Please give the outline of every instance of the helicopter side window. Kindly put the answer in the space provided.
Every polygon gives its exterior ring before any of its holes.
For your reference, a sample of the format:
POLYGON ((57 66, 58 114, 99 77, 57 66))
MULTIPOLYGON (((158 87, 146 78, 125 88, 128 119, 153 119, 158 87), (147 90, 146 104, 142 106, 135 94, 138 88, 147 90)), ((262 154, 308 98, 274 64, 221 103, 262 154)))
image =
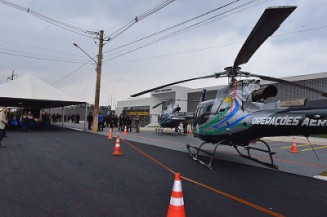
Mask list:
POLYGON ((218 112, 218 113, 223 112, 227 109, 225 108, 220 108, 218 112))

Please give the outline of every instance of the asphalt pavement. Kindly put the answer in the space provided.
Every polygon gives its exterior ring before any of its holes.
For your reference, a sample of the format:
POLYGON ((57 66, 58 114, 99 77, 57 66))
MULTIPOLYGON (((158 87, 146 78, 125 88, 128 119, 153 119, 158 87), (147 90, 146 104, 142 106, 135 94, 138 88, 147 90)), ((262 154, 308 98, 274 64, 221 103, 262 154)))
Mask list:
MULTIPOLYGON (((8 131, 7 136, 3 141, 6 146, 0 149, 0 216, 5 217, 17 216, 21 217, 68 216, 144 217, 153 216, 166 216, 172 191, 175 172, 180 172, 182 176, 183 197, 187 216, 207 217, 216 216, 312 216, 321 217, 325 216, 325 208, 327 204, 327 182, 313 178, 245 164, 234 161, 215 159, 213 164, 215 171, 208 170, 191 160, 184 151, 178 151, 128 140, 127 136, 136 138, 143 137, 144 131, 137 135, 130 134, 121 136, 121 156, 112 155, 116 141, 108 139, 105 131, 99 135, 78 130, 73 130, 53 127, 50 131, 38 130, 30 132, 8 131)), ((191 140, 192 136, 178 136, 167 132, 169 138, 176 138, 175 144, 170 140, 172 146, 183 148, 177 141, 187 139, 191 140)), ((154 135, 157 140, 167 144, 164 136, 154 135)))
MULTIPOLYGON (((274 163, 280 171, 327 180, 326 172, 327 170, 327 140, 322 138, 313 137, 307 138, 299 136, 291 136, 287 137, 271 137, 263 138, 263 140, 267 141, 271 149, 276 153, 273 157, 274 163), (298 152, 299 153, 292 153, 290 152, 293 142, 295 142, 298 152)), ((146 144, 183 152, 187 152, 186 143, 195 146, 199 146, 203 141, 197 138, 194 138, 192 134, 180 135, 176 133, 171 129, 164 129, 163 135, 156 134, 154 127, 142 127, 139 133, 135 133, 135 129, 134 129, 126 135, 119 131, 115 128, 113 133, 114 137, 118 133, 120 137, 124 138, 130 141, 138 142, 146 144)), ((249 165, 268 168, 267 167, 242 157, 231 147, 227 146, 220 146, 217 150, 215 158, 218 159, 241 163, 249 165)), ((59 123, 54 124, 57 126, 93 133, 91 130, 87 130, 84 126, 84 122, 80 122, 79 124, 68 122, 63 123, 65 124, 59 123)), ((252 155, 263 161, 269 162, 269 159, 267 155, 255 151, 252 155)), ((108 128, 104 128, 104 131, 95 132, 100 135, 108 136, 108 128)), ((206 147, 209 150, 214 147, 210 145, 206 147)))

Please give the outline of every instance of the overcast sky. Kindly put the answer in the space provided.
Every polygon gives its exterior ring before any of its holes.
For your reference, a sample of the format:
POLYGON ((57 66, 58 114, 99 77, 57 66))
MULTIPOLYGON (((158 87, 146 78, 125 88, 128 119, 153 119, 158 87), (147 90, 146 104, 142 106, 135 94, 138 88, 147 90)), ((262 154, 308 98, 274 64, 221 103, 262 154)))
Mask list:
MULTIPOLYGON (((223 71, 224 67, 232 65, 237 54, 243 43, 266 7, 274 6, 294 5, 298 8, 292 13, 275 33, 261 46, 248 63, 242 66, 243 70, 258 74, 277 77, 283 77, 323 72, 327 72, 327 25, 326 18, 327 4, 326 0, 238 0, 175 0, 157 12, 140 20, 112 40, 105 43, 102 71, 100 105, 109 105, 113 101, 126 100, 132 94, 167 83, 199 76, 203 76, 223 71), (212 13, 182 25, 176 25, 217 8, 221 8, 212 13), (166 28, 177 26, 169 31, 166 28), (202 25, 194 25, 202 21, 202 25), (134 42, 146 37, 138 43, 134 42), (152 37, 148 36, 161 32, 152 37)), ((90 103, 94 103, 96 72, 95 62, 72 44, 76 43, 91 56, 96 57, 98 50, 98 39, 92 34, 79 32, 79 29, 96 32, 103 30, 106 37, 110 37, 118 30, 128 23, 133 21, 136 16, 140 17, 165 1, 161 0, 55 0, 0 0, 0 83, 7 82, 7 78, 13 71, 20 76, 30 73, 66 92, 90 103), (67 30, 46 21, 40 18, 50 18, 71 25, 67 30), (80 28, 77 30, 70 29, 76 27, 80 28)), ((197 88, 226 84, 226 80, 208 79, 181 84, 186 87, 197 88)))

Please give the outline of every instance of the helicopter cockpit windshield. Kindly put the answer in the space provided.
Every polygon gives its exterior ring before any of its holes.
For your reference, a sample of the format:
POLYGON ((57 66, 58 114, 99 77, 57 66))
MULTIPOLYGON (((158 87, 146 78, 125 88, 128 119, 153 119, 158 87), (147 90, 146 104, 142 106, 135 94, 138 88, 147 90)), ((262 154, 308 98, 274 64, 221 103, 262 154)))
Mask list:
POLYGON ((194 126, 198 125, 196 124, 201 124, 205 123, 208 119, 210 115, 212 107, 214 103, 214 100, 208 100, 210 101, 206 101, 199 104, 195 113, 194 120, 194 126))
POLYGON ((158 118, 158 122, 160 122, 164 116, 165 116, 167 112, 165 111, 163 111, 159 113, 158 118))

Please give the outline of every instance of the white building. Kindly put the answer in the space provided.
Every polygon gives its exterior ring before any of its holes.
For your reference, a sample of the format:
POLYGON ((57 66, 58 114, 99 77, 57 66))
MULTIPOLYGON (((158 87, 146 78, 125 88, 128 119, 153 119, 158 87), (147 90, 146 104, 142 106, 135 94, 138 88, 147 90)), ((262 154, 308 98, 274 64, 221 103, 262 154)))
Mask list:
POLYGON ((158 121, 157 120, 157 116, 166 104, 165 103, 161 106, 154 108, 152 107, 164 101, 171 99, 176 99, 176 104, 179 104, 182 113, 187 111, 187 105, 188 94, 191 89, 186 87, 178 86, 174 86, 166 88, 162 89, 151 92, 151 96, 146 98, 141 98, 129 99, 125 101, 117 101, 116 114, 119 114, 125 113, 131 115, 131 116, 138 115, 141 117, 141 124, 145 125, 149 124, 157 125, 158 121))

